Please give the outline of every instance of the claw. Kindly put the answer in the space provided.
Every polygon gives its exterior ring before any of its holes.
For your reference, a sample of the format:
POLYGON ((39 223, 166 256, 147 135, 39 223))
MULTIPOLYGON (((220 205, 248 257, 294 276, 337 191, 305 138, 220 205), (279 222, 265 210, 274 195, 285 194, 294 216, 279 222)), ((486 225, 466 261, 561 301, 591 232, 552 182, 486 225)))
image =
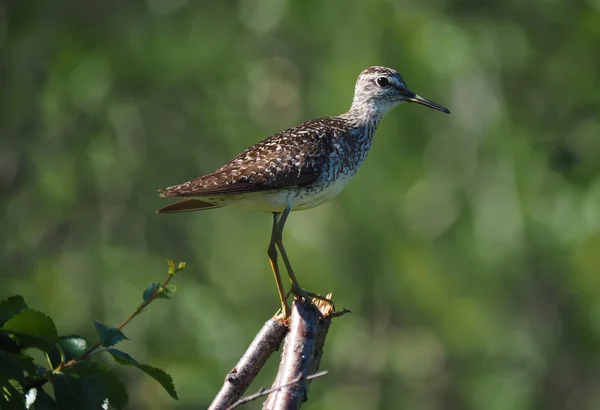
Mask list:
POLYGON ((294 296, 303 298, 308 300, 309 299, 318 307, 317 302, 316 304, 315 299, 316 299, 326 304, 330 305, 332 310, 335 310, 334 301, 330 299, 331 295, 327 295, 330 297, 323 296, 312 292, 309 292, 301 288, 294 288, 293 286, 291 292, 294 296))

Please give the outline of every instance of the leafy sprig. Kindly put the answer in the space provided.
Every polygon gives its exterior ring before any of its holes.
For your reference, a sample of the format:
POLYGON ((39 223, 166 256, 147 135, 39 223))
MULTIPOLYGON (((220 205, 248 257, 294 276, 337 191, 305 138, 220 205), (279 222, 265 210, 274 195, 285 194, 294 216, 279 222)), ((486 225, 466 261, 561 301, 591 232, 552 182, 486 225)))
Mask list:
POLYGON ((21 409, 35 408, 40 409, 105 409, 109 406, 118 409, 124 408, 128 400, 126 389, 109 367, 90 359, 97 353, 108 352, 118 364, 137 367, 158 382, 176 400, 177 394, 171 376, 159 368, 137 362, 131 355, 113 347, 127 338, 122 330, 128 324, 156 299, 163 298, 170 299, 178 289, 168 282, 187 265, 183 262, 176 265, 169 260, 168 276, 162 283, 153 282, 143 291, 143 299, 130 316, 116 327, 93 320, 99 340, 89 347, 87 341, 78 335, 60 336, 52 319, 42 312, 29 308, 22 296, 16 295, 0 302, 0 408, 21 409), (37 363, 25 350, 31 348, 43 351, 48 359, 48 368, 37 363), (54 399, 41 388, 50 381, 54 389, 54 399))

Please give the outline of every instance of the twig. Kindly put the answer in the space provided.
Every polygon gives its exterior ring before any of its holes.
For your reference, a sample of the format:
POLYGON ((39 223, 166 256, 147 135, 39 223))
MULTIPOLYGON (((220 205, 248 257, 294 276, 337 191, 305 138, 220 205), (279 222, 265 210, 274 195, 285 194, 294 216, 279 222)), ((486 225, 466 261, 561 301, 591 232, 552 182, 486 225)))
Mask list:
MULTIPOLYGON (((175 275, 175 271, 172 272, 170 271, 167 279, 163 282, 162 287, 158 288, 150 297, 138 306, 131 315, 115 328, 122 330, 131 320, 139 314, 153 301, 164 291, 162 289, 166 288, 169 282, 175 275)), ((97 350, 101 346, 101 342, 97 342, 92 346, 85 351, 84 353, 68 362, 60 364, 55 371, 59 371, 66 367, 73 365, 80 360, 89 358, 89 356, 97 350)))
POLYGON ((351 313, 351 311, 345 308, 343 308, 342 311, 336 311, 332 312, 330 316, 331 318, 340 317, 346 314, 351 313))
MULTIPOLYGON (((229 407, 228 406, 227 410, 231 410, 244 404, 248 403, 257 399, 261 397, 290 386, 303 380, 303 375, 299 374, 297 378, 288 383, 288 384, 275 387, 268 389, 261 388, 257 393, 250 395, 239 400, 229 407)), ((329 371, 323 371, 306 377, 305 380, 310 380, 318 378, 326 375, 329 371)))
MULTIPOLYGON (((305 375, 314 373, 318 370, 323 353, 323 348, 330 324, 333 307, 329 304, 319 301, 314 302, 302 300, 296 300, 292 308, 292 313, 290 321, 290 329, 284 345, 282 357, 278 373, 273 386, 285 386, 274 390, 268 397, 262 409, 274 410, 285 409, 299 409, 303 402, 307 400, 307 393, 310 381, 305 375)), ((327 295, 329 300, 332 295, 327 295)))
POLYGON ((236 366, 226 377, 223 385, 219 392, 211 404, 208 410, 223 410, 228 408, 241 397, 274 351, 278 349, 287 332, 287 326, 276 318, 273 318, 266 322, 236 366))

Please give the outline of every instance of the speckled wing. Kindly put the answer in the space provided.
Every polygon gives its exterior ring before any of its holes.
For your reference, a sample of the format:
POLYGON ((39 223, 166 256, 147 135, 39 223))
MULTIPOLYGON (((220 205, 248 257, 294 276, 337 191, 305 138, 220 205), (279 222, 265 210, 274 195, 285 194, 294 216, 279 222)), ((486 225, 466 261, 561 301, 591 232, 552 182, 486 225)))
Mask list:
POLYGON ((328 166, 328 159, 333 149, 331 132, 321 124, 321 120, 313 120, 274 135, 252 146, 213 173, 201 177, 176 186, 165 188, 159 191, 162 197, 197 197, 224 196, 257 192, 276 189, 299 187, 309 185, 317 180, 328 166))

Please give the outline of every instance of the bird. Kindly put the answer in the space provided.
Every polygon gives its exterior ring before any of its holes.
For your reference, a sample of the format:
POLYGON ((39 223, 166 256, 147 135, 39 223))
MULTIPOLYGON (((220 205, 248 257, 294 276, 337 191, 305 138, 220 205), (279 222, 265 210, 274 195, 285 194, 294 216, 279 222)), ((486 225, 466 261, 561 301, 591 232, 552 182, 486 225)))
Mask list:
POLYGON ((310 120, 294 127, 283 130, 253 145, 213 172, 195 179, 159 190, 160 197, 185 199, 159 209, 156 213, 170 213, 196 211, 227 207, 265 211, 272 214, 272 231, 267 253, 277 287, 283 318, 288 318, 291 314, 278 263, 278 250, 291 282, 291 293, 296 297, 324 300, 332 304, 331 300, 303 289, 298 282, 283 244, 283 229, 291 212, 313 208, 326 202, 337 196, 358 171, 370 150, 375 132, 382 118, 395 106, 405 103, 416 103, 449 114, 448 109, 411 91, 402 77, 396 70, 381 66, 372 66, 361 72, 356 81, 353 100, 349 110, 340 115, 310 120))

